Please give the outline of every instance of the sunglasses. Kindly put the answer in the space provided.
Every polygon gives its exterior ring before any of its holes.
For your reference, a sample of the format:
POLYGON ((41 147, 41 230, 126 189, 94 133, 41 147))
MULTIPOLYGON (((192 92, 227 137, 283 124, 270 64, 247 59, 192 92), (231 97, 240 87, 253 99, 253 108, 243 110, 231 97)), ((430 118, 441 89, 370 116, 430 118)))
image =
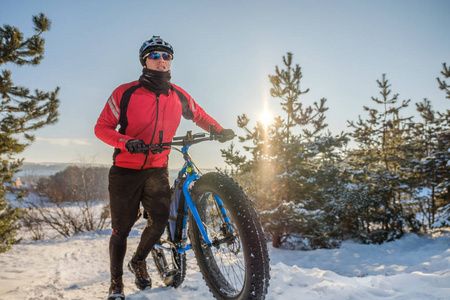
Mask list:
POLYGON ((148 56, 146 57, 155 60, 159 60, 161 56, 164 59, 162 60, 169 61, 173 59, 172 55, 168 53, 150 52, 148 56))

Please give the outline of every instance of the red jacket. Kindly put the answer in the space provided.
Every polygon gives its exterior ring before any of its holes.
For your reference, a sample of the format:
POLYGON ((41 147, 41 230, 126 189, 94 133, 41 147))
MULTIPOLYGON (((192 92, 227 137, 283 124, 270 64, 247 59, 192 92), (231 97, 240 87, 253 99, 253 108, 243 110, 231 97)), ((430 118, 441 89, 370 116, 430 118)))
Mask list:
POLYGON ((186 91, 173 84, 168 95, 161 94, 157 96, 140 85, 137 80, 120 86, 113 91, 95 125, 95 133, 97 137, 106 143, 116 148, 114 154, 114 162, 116 166, 134 169, 143 169, 167 166, 167 158, 169 151, 158 154, 149 153, 148 157, 144 154, 130 154, 125 148, 126 142, 131 139, 142 139, 146 144, 159 142, 159 133, 162 129, 164 136, 163 142, 170 142, 174 136, 179 125, 182 116, 187 119, 193 120, 198 126, 209 132, 209 125, 214 125, 215 130, 220 132, 223 128, 194 101, 186 91), (120 125, 118 131, 115 130, 120 125))

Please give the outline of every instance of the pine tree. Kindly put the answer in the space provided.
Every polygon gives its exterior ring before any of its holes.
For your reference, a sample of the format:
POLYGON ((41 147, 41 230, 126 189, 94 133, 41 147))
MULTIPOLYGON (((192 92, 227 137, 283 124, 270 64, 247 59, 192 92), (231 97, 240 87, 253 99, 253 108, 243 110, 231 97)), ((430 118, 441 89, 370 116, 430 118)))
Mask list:
POLYGON ((233 164, 239 176, 235 176, 246 188, 247 193, 255 200, 260 211, 265 229, 272 235, 274 247, 278 247, 296 236, 308 241, 308 248, 328 246, 324 238, 326 228, 322 221, 327 218, 324 209, 325 203, 330 200, 330 188, 336 186, 336 181, 339 177, 336 167, 337 150, 348 141, 345 135, 333 137, 329 134, 323 134, 325 127, 326 98, 309 106, 304 105, 300 97, 310 90, 301 90, 300 85, 303 74, 299 65, 293 65, 291 52, 283 57, 284 69, 276 67, 274 75, 268 75, 273 87, 270 92, 273 98, 278 100, 285 114, 276 118, 268 128, 259 122, 250 130, 248 117, 243 115, 238 118, 238 126, 245 130, 245 135, 239 138, 241 143, 252 143, 243 148, 252 155, 247 159, 232 148, 222 152, 229 163, 233 164))
POLYGON ((416 103, 416 108, 421 118, 421 122, 415 122, 414 127, 415 137, 413 141, 420 150, 417 154, 417 158, 410 160, 414 169, 417 181, 417 189, 413 199, 416 199, 417 212, 423 216, 422 223, 429 226, 434 222, 435 214, 437 209, 436 202, 436 188, 439 183, 438 161, 434 155, 436 148, 438 135, 442 130, 441 123, 436 113, 432 108, 431 102, 426 98, 420 103, 416 103))
MULTIPOLYGON (((439 168, 441 176, 440 184, 438 186, 439 190, 438 195, 438 206, 450 206, 450 136, 450 111, 448 108, 446 112, 438 113, 443 129, 438 135, 436 148, 436 152, 435 154, 439 162, 439 168)), ((439 88, 446 91, 446 98, 450 99, 450 85, 447 84, 445 80, 438 78, 439 88)), ((444 62, 443 64, 443 70, 441 73, 446 79, 450 78, 450 68, 448 68, 444 62)), ((450 224, 450 215, 447 223, 450 224)), ((450 211, 450 208, 447 210, 450 211)))
MULTIPOLYGON (((36 90, 32 94, 29 89, 14 84, 11 78, 11 72, 3 69, 0 76, 0 93, 1 97, 0 108, 0 161, 1 165, 0 172, 0 239, 1 251, 6 251, 14 241, 15 223, 18 217, 18 210, 11 207, 5 199, 6 191, 5 187, 11 180, 14 173, 20 166, 23 160, 15 159, 14 155, 23 151, 29 143, 33 141, 34 137, 30 132, 57 121, 57 110, 59 103, 57 96, 59 88, 52 92, 36 90)), ((18 28, 7 25, 0 27, 0 65, 11 63, 21 66, 26 65, 38 65, 43 58, 44 50, 44 39, 41 34, 50 29, 50 21, 42 13, 33 17, 34 29, 34 35, 26 39, 18 28)))
POLYGON ((409 162, 415 150, 411 144, 411 117, 404 118, 400 116, 400 111, 408 106, 410 100, 403 100, 399 105, 398 94, 391 95, 390 83, 383 74, 382 81, 377 81, 382 98, 371 97, 374 103, 382 108, 379 109, 364 107, 370 116, 364 121, 360 116, 358 122, 348 121, 353 130, 352 136, 358 144, 358 148, 350 152, 350 167, 347 171, 354 175, 354 183, 360 186, 353 191, 366 196, 362 199, 358 196, 349 196, 352 208, 356 209, 354 215, 360 217, 359 235, 362 240, 368 242, 381 242, 399 237, 403 234, 403 227, 406 221, 411 219, 403 205, 405 195, 411 193, 411 172, 409 162), (351 199, 358 199, 358 204, 351 199))
MULTIPOLYGON (((438 209, 450 204, 450 195, 449 191, 450 187, 450 153, 448 149, 450 149, 450 109, 443 112, 437 112, 432 109, 431 101, 424 99, 424 101, 416 104, 416 106, 422 121, 415 124, 415 143, 421 146, 420 156, 413 162, 418 179, 418 185, 421 191, 427 191, 427 193, 421 193, 417 199, 420 212, 424 217, 423 223, 428 226, 434 226, 438 209)), ((440 89, 446 91, 447 96, 450 100, 450 87, 444 79, 437 78, 440 89)), ((450 78, 450 71, 444 62, 441 74, 446 78, 450 78)))
MULTIPOLYGON (((442 90, 446 91, 447 96, 445 97, 449 99, 450 99, 450 85, 447 84, 445 80, 441 80, 441 78, 437 77, 437 80, 439 84, 439 88, 442 90)), ((443 63, 443 71, 441 71, 441 74, 446 78, 450 78, 450 68, 447 68, 446 63, 443 63)))

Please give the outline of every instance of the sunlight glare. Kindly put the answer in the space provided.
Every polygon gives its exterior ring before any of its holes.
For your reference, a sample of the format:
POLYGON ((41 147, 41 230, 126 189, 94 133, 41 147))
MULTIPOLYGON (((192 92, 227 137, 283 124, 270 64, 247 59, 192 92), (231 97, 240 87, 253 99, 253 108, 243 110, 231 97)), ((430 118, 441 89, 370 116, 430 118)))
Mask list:
POLYGON ((266 127, 270 125, 273 121, 273 117, 271 113, 267 110, 260 114, 259 119, 259 123, 260 121, 262 125, 266 127))

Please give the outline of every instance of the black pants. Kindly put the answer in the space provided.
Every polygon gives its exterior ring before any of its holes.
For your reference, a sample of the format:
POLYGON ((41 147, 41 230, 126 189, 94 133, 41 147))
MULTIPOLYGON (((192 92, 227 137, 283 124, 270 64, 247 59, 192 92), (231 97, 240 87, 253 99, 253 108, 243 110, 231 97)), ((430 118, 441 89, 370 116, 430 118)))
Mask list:
POLYGON ((126 251, 128 235, 137 218, 139 209, 141 203, 149 216, 146 228, 143 232, 133 260, 138 261, 146 259, 151 250, 163 233, 169 217, 170 201, 170 188, 168 168, 155 168, 143 170, 136 170, 112 166, 109 172, 109 187, 111 215, 113 232, 111 236, 109 245, 110 259, 111 278, 117 278, 123 275, 123 264, 126 251))

